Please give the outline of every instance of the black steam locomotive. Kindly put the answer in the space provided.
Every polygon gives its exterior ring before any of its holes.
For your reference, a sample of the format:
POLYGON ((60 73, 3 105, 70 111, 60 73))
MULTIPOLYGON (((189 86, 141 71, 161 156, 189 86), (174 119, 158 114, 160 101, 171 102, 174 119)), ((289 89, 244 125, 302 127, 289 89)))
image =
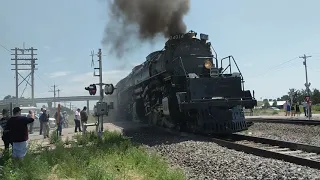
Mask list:
POLYGON ((232 56, 221 59, 219 68, 217 56, 208 39, 208 35, 200 34, 200 39, 196 37, 198 33, 191 31, 185 34, 178 34, 171 36, 165 44, 164 50, 153 52, 146 57, 146 61, 142 64, 133 68, 132 72, 126 77, 118 82, 116 86, 116 91, 109 97, 107 101, 114 101, 114 108, 117 112, 116 119, 124 118, 130 120, 162 126, 169 128, 176 128, 181 131, 196 132, 211 134, 219 134, 232 133, 245 130, 248 128, 243 111, 244 108, 253 108, 257 103, 250 91, 244 89, 244 81, 241 73, 235 61, 232 56), (231 68, 232 61, 239 72, 232 73, 231 68), (223 69, 222 64, 227 60, 228 66, 223 69), (225 72, 229 69, 229 73, 225 72))

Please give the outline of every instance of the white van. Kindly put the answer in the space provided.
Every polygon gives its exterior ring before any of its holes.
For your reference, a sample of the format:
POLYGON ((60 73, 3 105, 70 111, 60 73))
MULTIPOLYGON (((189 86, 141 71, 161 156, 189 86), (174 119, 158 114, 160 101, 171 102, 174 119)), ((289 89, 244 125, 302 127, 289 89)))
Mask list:
POLYGON ((35 120, 33 124, 33 128, 40 128, 39 115, 38 117, 37 107, 31 106, 24 107, 22 106, 18 108, 22 109, 21 110, 21 114, 22 116, 26 116, 28 115, 30 110, 34 112, 35 118, 35 120))

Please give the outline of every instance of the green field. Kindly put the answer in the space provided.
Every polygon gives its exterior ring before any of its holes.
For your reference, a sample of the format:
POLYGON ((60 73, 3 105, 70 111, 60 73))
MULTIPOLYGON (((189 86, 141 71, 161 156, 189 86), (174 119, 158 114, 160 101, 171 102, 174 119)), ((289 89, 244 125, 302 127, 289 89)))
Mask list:
MULTIPOLYGON (((282 109, 281 109, 277 111, 278 110, 268 109, 255 109, 253 110, 253 114, 254 116, 265 115, 284 115, 285 113, 286 112, 282 109)), ((312 114, 320 114, 320 106, 312 106, 312 114)), ((303 113, 303 108, 304 107, 300 106, 301 116, 303 113)), ((249 115, 250 110, 249 112, 249 110, 245 110, 245 114, 248 115, 249 115)))
POLYGON ((165 160, 156 154, 148 151, 140 146, 134 144, 127 138, 117 133, 105 132, 102 138, 98 138, 92 131, 84 136, 78 135, 72 139, 60 140, 53 136, 51 140, 54 144, 54 149, 36 147, 30 150, 24 160, 20 163, 15 163, 9 158, 3 161, 5 165, 3 170, 1 179, 12 180, 31 179, 29 180, 46 179, 54 180, 63 179, 85 179, 96 180, 115 179, 150 180, 154 179, 167 180, 174 180, 185 179, 183 171, 170 167, 165 160))

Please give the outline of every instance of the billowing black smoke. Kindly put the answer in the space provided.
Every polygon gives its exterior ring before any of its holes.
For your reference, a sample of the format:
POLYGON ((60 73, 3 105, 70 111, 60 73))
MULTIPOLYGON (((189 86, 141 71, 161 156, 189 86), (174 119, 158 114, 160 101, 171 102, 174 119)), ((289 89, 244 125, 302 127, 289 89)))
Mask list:
POLYGON ((152 41, 157 35, 161 35, 167 37, 172 34, 181 33, 186 33, 186 25, 183 20, 183 18, 189 11, 190 0, 109 0, 109 21, 106 26, 104 36, 102 41, 103 45, 109 46, 111 51, 120 57, 126 52, 135 47, 139 47, 139 43, 143 41, 152 41))

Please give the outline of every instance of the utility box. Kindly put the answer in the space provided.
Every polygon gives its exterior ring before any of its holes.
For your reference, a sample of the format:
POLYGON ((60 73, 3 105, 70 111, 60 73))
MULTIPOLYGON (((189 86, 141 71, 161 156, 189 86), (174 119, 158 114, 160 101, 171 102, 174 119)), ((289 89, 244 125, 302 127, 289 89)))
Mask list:
POLYGON ((96 113, 94 113, 98 116, 106 115, 107 117, 108 113, 108 106, 106 102, 97 102, 96 105, 96 113))

